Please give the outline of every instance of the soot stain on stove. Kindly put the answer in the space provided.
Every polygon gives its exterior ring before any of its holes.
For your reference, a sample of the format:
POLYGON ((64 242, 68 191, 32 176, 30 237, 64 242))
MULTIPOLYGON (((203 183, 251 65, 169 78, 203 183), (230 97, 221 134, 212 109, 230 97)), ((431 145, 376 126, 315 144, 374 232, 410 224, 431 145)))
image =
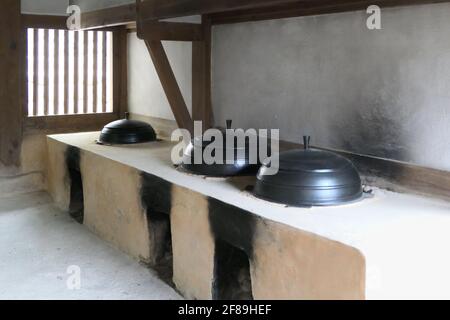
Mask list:
POLYGON ((209 218, 211 229, 215 238, 225 241, 238 248, 246 252, 250 259, 253 257, 253 242, 256 228, 257 218, 251 213, 244 210, 212 198, 208 198, 209 214, 209 218))
POLYGON ((81 155, 80 149, 72 146, 67 148, 65 155, 65 159, 67 168, 68 175, 68 179, 70 182, 70 196, 69 213, 71 217, 75 219, 78 223, 83 224, 84 220, 84 198, 83 183, 81 171, 80 167, 81 155))
POLYGON ((73 170, 77 170, 80 171, 81 153, 80 149, 76 147, 70 146, 66 150, 65 154, 66 162, 68 168, 73 170))
POLYGON ((172 204, 172 184, 156 176, 143 172, 141 172, 141 201, 143 206, 147 211, 149 218, 152 218, 152 214, 155 212, 162 213, 170 215, 172 204))
POLYGON ((156 271, 160 278, 168 284, 173 287, 173 263, 172 240, 170 215, 172 204, 172 184, 153 175, 147 173, 141 172, 141 203, 146 212, 150 239, 151 250, 150 261, 146 261, 147 265, 156 271))
POLYGON ((231 205, 222 202, 212 198, 208 198, 209 214, 209 218, 210 226, 215 240, 214 279, 212 289, 212 295, 215 300, 227 300, 252 299, 250 264, 254 257, 254 240, 258 218, 251 213, 231 205))

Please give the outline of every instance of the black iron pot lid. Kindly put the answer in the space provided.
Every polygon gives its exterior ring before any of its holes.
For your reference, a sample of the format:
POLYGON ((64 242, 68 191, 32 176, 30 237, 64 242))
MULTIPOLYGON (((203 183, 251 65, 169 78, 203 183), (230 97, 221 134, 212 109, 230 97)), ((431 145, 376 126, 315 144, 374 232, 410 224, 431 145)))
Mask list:
POLYGON ((143 143, 157 141, 157 136, 155 131, 150 124, 142 121, 132 120, 129 119, 129 113, 126 113, 126 118, 112 122, 106 125, 102 131, 98 142, 102 144, 110 145, 131 144, 143 143))
POLYGON ((205 151, 214 141, 209 141, 203 137, 195 137, 186 148, 183 157, 182 168, 192 173, 212 177, 226 177, 244 175, 255 175, 260 167, 260 163, 254 164, 250 163, 249 146, 250 144, 247 138, 244 145, 239 145, 235 142, 232 148, 228 148, 227 142, 237 138, 233 135, 230 134, 226 131, 232 128, 232 121, 227 119, 227 125, 226 130, 221 129, 223 138, 222 145, 223 163, 206 164, 202 159, 201 163, 195 163, 194 156, 197 149, 202 155, 205 151), (232 154, 233 154, 232 163, 227 163, 227 154, 232 154))
POLYGON ((327 151, 309 148, 310 137, 304 137, 304 149, 284 152, 279 155, 279 172, 274 175, 265 175, 271 163, 271 158, 267 159, 261 167, 257 176, 257 182, 254 189, 255 197, 287 205, 302 207, 339 205, 355 201, 362 198, 363 194, 361 178, 356 168, 350 160, 335 153, 327 151))

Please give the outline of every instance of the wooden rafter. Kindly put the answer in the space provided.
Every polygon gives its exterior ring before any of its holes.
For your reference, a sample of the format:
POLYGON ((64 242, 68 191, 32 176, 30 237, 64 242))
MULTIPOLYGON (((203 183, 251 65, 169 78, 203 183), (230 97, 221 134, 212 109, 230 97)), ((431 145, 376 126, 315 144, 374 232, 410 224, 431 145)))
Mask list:
POLYGON ((34 28, 55 29, 67 29, 67 17, 63 16, 45 15, 23 14, 22 13, 21 18, 22 27, 27 28, 34 28))
POLYGON ((92 29, 110 27, 129 24, 136 21, 136 4, 129 4, 127 5, 123 5, 82 13, 81 18, 81 29, 92 29))
POLYGON ((375 4, 381 7, 390 7, 420 4, 446 2, 450 0, 380 0, 375 2, 372 0, 344 0, 338 1, 328 0, 310 1, 301 4, 297 3, 283 4, 270 7, 261 7, 257 8, 214 13, 210 15, 211 20, 213 25, 221 24, 236 23, 251 21, 266 20, 305 16, 326 14, 361 10, 365 10, 370 5, 375 4))
POLYGON ((202 26, 198 24, 188 23, 167 22, 151 21, 146 21, 139 24, 137 29, 138 37, 142 39, 150 40, 173 41, 203 41, 203 31, 202 26))
POLYGON ((450 2, 450 0, 379 0, 374 2, 373 0, 185 0, 181 1, 177 0, 144 0, 139 4, 141 19, 146 20, 156 20, 186 16, 211 14, 213 23, 227 23, 245 21, 270 19, 328 13, 350 11, 364 9, 370 5, 374 4, 384 7, 450 2))
POLYGON ((140 2, 140 10, 144 19, 153 20, 172 18, 182 16, 199 15, 243 9, 249 9, 266 6, 265 7, 274 5, 306 2, 306 0, 301 1, 299 0, 212 0, 186 0, 182 1, 176 0, 148 0, 140 2))

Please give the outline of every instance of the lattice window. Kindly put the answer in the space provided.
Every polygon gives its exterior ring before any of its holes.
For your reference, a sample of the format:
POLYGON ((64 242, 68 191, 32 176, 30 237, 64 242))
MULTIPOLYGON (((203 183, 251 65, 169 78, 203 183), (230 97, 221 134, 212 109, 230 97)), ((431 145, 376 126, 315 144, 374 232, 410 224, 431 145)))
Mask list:
POLYGON ((46 116, 113 112, 113 47, 112 32, 102 31, 72 31, 48 29, 27 29, 28 97, 28 116, 46 116))

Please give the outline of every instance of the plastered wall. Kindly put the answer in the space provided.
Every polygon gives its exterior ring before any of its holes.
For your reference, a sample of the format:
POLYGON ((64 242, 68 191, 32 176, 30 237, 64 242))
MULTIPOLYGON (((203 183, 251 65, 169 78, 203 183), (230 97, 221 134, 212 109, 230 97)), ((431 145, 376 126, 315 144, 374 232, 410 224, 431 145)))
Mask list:
POLYGON ((308 17, 217 26, 213 29, 213 103, 216 123, 222 123, 227 119, 234 119, 237 126, 263 128, 280 128, 282 139, 298 143, 304 134, 312 134, 312 144, 403 161, 444 170, 450 170, 450 43, 449 39, 450 23, 450 3, 382 9, 382 30, 369 31, 366 26, 367 15, 364 11, 308 17))

